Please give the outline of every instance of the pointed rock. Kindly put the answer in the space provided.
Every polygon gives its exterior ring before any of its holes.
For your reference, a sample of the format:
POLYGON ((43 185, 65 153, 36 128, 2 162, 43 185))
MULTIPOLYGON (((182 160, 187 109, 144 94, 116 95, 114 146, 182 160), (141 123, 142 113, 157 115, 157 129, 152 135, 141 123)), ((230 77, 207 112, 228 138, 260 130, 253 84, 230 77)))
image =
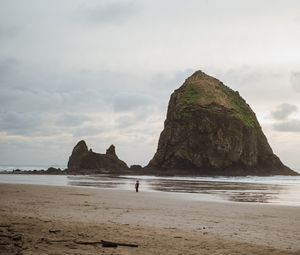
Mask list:
POLYGON ((115 151, 115 147, 116 146, 112 145, 106 150, 106 155, 108 155, 118 158, 115 151))
POLYGON ((164 129, 160 136, 157 151, 153 158, 149 163, 148 167, 167 173, 205 175, 273 175, 277 174, 292 175, 297 174, 284 165, 280 160, 273 152, 258 122, 255 114, 239 93, 232 90, 221 82, 201 71, 197 71, 185 81, 183 85, 172 94, 169 102, 167 116, 164 125, 164 129))
POLYGON ((90 149, 89 151, 85 141, 80 141, 74 148, 68 162, 68 173, 81 174, 106 173, 125 173, 129 169, 126 163, 118 158, 115 152, 115 147, 116 146, 112 145, 107 149, 106 154, 95 153, 90 149))
POLYGON ((82 140, 77 143, 77 144, 73 149, 73 150, 68 162, 68 168, 77 168, 80 163, 82 159, 88 152, 88 148, 84 140, 82 140))

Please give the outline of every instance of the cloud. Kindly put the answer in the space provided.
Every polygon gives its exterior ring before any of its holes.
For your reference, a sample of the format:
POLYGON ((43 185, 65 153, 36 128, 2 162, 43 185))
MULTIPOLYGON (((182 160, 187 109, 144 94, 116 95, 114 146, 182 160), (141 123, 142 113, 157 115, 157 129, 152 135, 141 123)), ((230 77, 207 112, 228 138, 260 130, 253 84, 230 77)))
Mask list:
POLYGON ((96 23, 113 24, 121 24, 129 20, 130 18, 138 13, 140 9, 140 7, 137 2, 132 0, 128 1, 129 0, 121 1, 103 1, 99 3, 95 6, 82 6, 80 11, 81 17, 90 22, 96 23))
POLYGON ((74 137, 79 138, 77 139, 82 139, 82 138, 98 136, 98 135, 103 134, 103 132, 107 131, 107 128, 105 127, 103 128, 99 126, 84 126, 82 127, 77 129, 74 133, 74 137))
POLYGON ((137 119, 133 116, 131 115, 133 114, 129 114, 121 116, 120 117, 116 119, 116 124, 117 128, 122 129, 120 130, 125 129, 127 129, 125 128, 131 127, 136 124, 137 124, 137 119))
POLYGON ((273 126, 274 130, 284 132, 300 132, 300 120, 296 119, 291 119, 286 121, 273 124, 273 126))
POLYGON ((40 135, 48 135, 58 133, 53 127, 51 118, 48 113, 43 113, 21 112, 0 112, 0 132, 4 132, 10 135, 21 135, 25 136, 40 135))
POLYGON ((140 109, 146 110, 147 107, 152 104, 154 100, 149 96, 140 94, 136 94, 124 93, 115 97, 114 96, 113 106, 115 111, 117 112, 132 111, 136 111, 140 109))
POLYGON ((102 71, 97 71, 81 72, 75 69, 66 71, 53 67, 47 70, 42 67, 30 66, 30 67, 14 58, 0 59, 0 94, 1 110, 7 112, 16 112, 20 111, 27 112, 39 112, 43 111, 47 113, 68 113, 75 112, 79 115, 86 112, 100 112, 109 110, 115 97, 120 89, 117 85, 122 84, 122 90, 130 90, 130 76, 118 72, 102 71))
POLYGON ((0 87, 2 87, 6 81, 8 79, 15 73, 16 73, 20 64, 20 62, 15 58, 3 58, 5 59, 0 59, 0 87))
POLYGON ((186 79, 196 71, 190 68, 188 68, 186 69, 177 71, 161 73, 161 72, 157 74, 153 75, 152 80, 152 86, 153 86, 158 89, 169 88, 169 87, 174 88, 178 88, 185 80, 186 79))
POLYGON ((9 38, 13 37, 19 33, 22 29, 20 26, 11 26, 3 27, 4 26, 0 27, 0 39, 11 39, 9 38))
MULTIPOLYGON (((160 113, 162 99, 167 102, 168 96, 162 96, 167 93, 158 93, 157 89, 152 90, 154 83, 159 84, 156 74, 144 77, 139 74, 125 74, 119 71, 85 70, 70 70, 64 72, 58 68, 53 68, 45 73, 43 68, 34 66, 29 67, 17 59, 13 58, 7 58, 0 61, 0 100, 1 104, 0 115, 0 132, 10 135, 16 135, 29 137, 44 136, 63 134, 76 138, 87 137, 101 137, 105 134, 123 132, 126 127, 136 126, 136 132, 143 132, 143 127, 137 127, 139 123, 160 113), (127 115, 131 117, 121 117, 127 115)), ((161 90, 171 80, 176 73, 161 79, 161 90)))
POLYGON ((263 78, 267 74, 260 70, 254 69, 252 66, 243 66, 235 68, 231 68, 222 73, 220 73, 220 79, 223 80, 223 79, 230 84, 232 85, 230 86, 234 86, 237 88, 241 88, 249 86, 253 86, 263 79, 263 78))
POLYGON ((81 130, 86 124, 91 119, 87 116, 82 114, 62 113, 55 113, 43 111, 31 111, 27 112, 15 111, 2 111, 0 114, 0 133, 4 133, 9 136, 14 135, 26 137, 38 137, 45 136, 43 137, 52 136, 54 137, 60 134, 65 134, 69 135, 82 132, 81 130))
POLYGON ((276 110, 275 110, 271 112, 271 116, 276 120, 285 120, 293 113, 298 112, 298 107, 295 105, 290 104, 286 103, 279 105, 276 110))
POLYGON ((72 127, 84 125, 83 124, 87 121, 91 119, 87 116, 82 114, 73 114, 68 113, 60 115, 57 119, 56 122, 56 123, 58 126, 67 127, 72 127))
POLYGON ((53 136, 41 137, 8 136, 4 137, 0 135, 0 160, 1 164, 16 165, 43 165, 47 164, 51 165, 60 164, 66 166, 68 157, 71 153, 73 146, 74 142, 67 136, 51 137, 53 136))
POLYGON ((285 103, 278 106, 277 106, 276 110, 272 111, 271 114, 272 118, 276 121, 273 125, 273 129, 277 131, 284 132, 300 132, 300 121, 299 119, 291 118, 291 115, 300 111, 297 105, 285 103))
POLYGON ((293 88, 296 92, 300 92, 300 72, 292 72, 291 75, 291 83, 293 88))

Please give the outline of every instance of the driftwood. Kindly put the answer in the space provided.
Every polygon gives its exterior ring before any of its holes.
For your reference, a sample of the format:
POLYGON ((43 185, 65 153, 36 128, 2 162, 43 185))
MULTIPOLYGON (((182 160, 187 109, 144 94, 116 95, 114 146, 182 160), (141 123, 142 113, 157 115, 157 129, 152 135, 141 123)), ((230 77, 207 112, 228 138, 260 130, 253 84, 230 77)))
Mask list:
POLYGON ((74 240, 72 239, 55 239, 41 238, 40 241, 48 243, 64 242, 69 242, 74 240))
POLYGON ((105 241, 106 240, 96 241, 81 240, 63 239, 55 239, 41 238, 40 241, 49 243, 64 242, 69 242, 71 241, 77 244, 84 245, 93 245, 102 244, 102 247, 116 247, 121 246, 134 247, 138 247, 138 245, 134 244, 117 242, 105 241))
POLYGON ((93 241, 79 240, 77 240, 74 241, 76 244, 89 245, 101 244, 101 241, 93 241))
POLYGON ((49 233, 57 233, 62 231, 63 230, 57 229, 49 229, 49 233))
POLYGON ((124 243, 114 242, 101 240, 101 243, 103 247, 114 247, 121 246, 134 247, 138 247, 138 245, 134 244, 124 243))
POLYGON ((102 241, 97 241, 81 240, 74 240, 74 243, 84 245, 93 245, 102 244, 102 247, 112 247, 110 248, 121 246, 133 247, 137 247, 139 246, 135 244, 125 243, 116 242, 101 240, 102 241))
POLYGON ((101 241, 102 247, 112 247, 110 248, 118 247, 118 244, 113 242, 105 241, 101 240, 103 241, 101 241))

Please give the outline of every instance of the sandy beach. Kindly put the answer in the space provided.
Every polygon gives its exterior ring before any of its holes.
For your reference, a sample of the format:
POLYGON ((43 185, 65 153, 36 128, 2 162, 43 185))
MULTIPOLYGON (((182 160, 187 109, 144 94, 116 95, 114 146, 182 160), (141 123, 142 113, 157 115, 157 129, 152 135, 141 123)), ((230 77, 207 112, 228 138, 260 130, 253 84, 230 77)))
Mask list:
POLYGON ((151 254, 300 254, 300 207, 227 202, 213 202, 188 199, 178 194, 155 192, 134 192, 122 190, 26 185, 0 184, 0 254, 151 254), (106 248, 96 243, 105 240, 124 243, 137 244, 138 248, 122 246, 115 248, 106 248))

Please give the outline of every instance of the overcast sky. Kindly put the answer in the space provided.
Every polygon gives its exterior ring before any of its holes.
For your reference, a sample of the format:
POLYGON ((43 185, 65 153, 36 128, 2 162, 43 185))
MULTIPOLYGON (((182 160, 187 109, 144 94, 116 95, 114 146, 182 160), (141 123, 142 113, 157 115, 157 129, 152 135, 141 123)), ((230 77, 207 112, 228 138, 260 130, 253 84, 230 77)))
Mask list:
POLYGON ((147 164, 155 152, 165 116, 170 94, 183 83, 184 79, 199 69, 219 79, 234 90, 238 90, 255 112, 274 151, 285 164, 300 172, 300 1, 296 0, 185 0, 145 0, 141 1, 119 0, 65 0, 57 1, 43 0, 0 0, 0 164, 46 164, 57 164, 66 165, 73 146, 83 138, 94 151, 104 153, 111 143, 115 145, 118 156, 129 164, 147 164))

